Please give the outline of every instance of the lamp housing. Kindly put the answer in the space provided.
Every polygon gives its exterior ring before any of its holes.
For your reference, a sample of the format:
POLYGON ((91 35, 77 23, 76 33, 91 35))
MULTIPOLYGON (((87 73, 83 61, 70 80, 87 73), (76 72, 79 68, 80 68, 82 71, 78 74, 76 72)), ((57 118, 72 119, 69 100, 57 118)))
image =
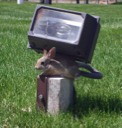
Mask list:
POLYGON ((100 20, 99 16, 93 16, 83 12, 79 12, 67 10, 56 8, 38 5, 35 10, 30 27, 28 34, 28 38, 29 42, 28 43, 28 47, 34 50, 39 53, 43 51, 43 49, 47 49, 48 50, 53 47, 56 47, 57 53, 66 55, 71 56, 76 60, 79 61, 87 63, 91 63, 91 62, 96 44, 100 28, 100 20))

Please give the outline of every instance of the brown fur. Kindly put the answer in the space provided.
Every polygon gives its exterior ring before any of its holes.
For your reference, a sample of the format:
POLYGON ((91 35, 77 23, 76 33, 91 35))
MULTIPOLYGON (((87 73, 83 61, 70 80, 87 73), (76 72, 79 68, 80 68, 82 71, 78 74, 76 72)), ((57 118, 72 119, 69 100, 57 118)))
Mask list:
POLYGON ((43 56, 39 59, 38 59, 36 64, 35 67, 36 69, 41 70, 43 71, 43 75, 49 75, 53 76, 55 75, 59 75, 63 77, 69 78, 70 79, 74 79, 77 74, 79 71, 78 67, 75 61, 73 61, 75 60, 66 56, 58 55, 56 57, 56 48, 54 47, 50 49, 48 53, 45 49, 43 52, 43 56))

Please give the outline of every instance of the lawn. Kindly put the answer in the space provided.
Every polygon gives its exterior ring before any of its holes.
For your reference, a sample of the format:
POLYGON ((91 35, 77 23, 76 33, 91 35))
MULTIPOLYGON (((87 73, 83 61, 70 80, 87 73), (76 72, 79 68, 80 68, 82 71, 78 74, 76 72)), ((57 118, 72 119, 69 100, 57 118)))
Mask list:
POLYGON ((93 58, 92 65, 103 73, 104 75, 103 79, 99 80, 95 80, 82 77, 75 81, 75 86, 77 94, 77 100, 75 116, 73 115, 71 111, 54 116, 50 116, 49 114, 41 112, 37 112, 35 108, 36 100, 36 78, 40 71, 37 72, 34 68, 34 65, 36 61, 41 55, 31 50, 27 49, 27 41, 28 43, 27 34, 29 28, 32 16, 35 9, 36 5, 35 3, 30 3, 26 2, 22 5, 18 5, 14 2, 0 2, 0 128, 122 128, 122 4, 108 5, 90 5, 78 4, 80 5, 72 4, 54 4, 50 6, 78 11, 86 12, 90 14, 100 16, 101 20, 101 29, 97 43, 93 58))

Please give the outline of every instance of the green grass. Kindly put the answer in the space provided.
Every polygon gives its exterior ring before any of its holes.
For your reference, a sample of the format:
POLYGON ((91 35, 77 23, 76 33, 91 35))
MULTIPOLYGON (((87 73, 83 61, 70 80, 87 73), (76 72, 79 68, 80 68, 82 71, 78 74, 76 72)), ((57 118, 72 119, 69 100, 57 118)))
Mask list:
POLYGON ((101 30, 99 36, 92 63, 93 66, 99 70, 104 74, 104 78, 100 80, 95 80, 81 77, 81 78, 75 81, 75 85, 77 93, 77 100, 75 118, 73 116, 72 112, 61 113, 56 116, 51 116, 42 112, 37 112, 35 108, 36 98, 36 77, 39 73, 34 69, 34 65, 36 61, 40 56, 40 55, 31 50, 27 50, 27 41, 28 43, 27 34, 29 28, 31 20, 36 4, 26 2, 22 5, 18 5, 14 2, 0 2, 0 128, 122 128, 122 5, 117 4, 113 5, 90 5, 62 4, 54 4, 50 6, 73 10, 85 12, 89 13, 93 15, 97 15, 101 17, 101 30))

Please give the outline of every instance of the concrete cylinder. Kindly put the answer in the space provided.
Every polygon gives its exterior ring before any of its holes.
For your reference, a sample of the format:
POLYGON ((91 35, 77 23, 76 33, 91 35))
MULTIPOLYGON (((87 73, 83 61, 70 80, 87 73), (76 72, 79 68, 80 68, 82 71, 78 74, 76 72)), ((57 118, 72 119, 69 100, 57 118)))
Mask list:
POLYGON ((53 115, 58 114, 60 112, 64 112, 69 108, 67 107, 72 106, 74 101, 72 100, 74 99, 73 96, 74 96, 73 91, 74 93, 73 89, 73 85, 74 87, 73 81, 65 78, 60 77, 58 78, 48 78, 48 83, 47 81, 48 86, 47 93, 48 93, 47 102, 47 112, 53 115))

